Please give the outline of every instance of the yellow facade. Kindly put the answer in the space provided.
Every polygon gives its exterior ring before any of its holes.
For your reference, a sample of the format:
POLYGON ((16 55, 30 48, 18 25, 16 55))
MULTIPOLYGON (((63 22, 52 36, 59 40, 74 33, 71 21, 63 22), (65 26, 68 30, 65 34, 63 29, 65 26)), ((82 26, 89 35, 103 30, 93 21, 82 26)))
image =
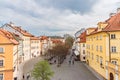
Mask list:
MULTIPOLYGON (((114 32, 109 32, 110 35, 114 34, 115 35, 115 39, 110 39, 110 44, 111 48, 113 46, 116 47, 116 52, 111 52, 113 51, 110 52, 111 56, 110 54, 111 58, 111 62, 108 62, 107 68, 108 66, 107 71, 108 69, 108 80, 110 80, 111 74, 113 75, 113 79, 115 80, 119 80, 120 78, 120 44, 119 46, 120 42, 120 31, 112 31, 114 32)), ((111 49, 111 50, 112 50, 113 49, 111 49)))
POLYGON ((14 44, 7 38, 3 35, 0 34, 0 59, 1 60, 4 60, 3 61, 3 66, 1 62, 0 60, 0 62, 0 75, 3 75, 3 80, 13 80, 13 74, 14 70, 13 65, 13 58, 14 54, 13 56, 13 50, 14 44))
POLYGON ((86 61, 91 68, 92 66, 92 68, 106 79, 111 80, 119 80, 120 78, 120 66, 119 68, 120 62, 120 44, 119 46, 120 40, 120 31, 113 31, 109 32, 99 31, 99 28, 98 31, 92 33, 87 35, 86 40, 86 49, 87 57, 86 61), (114 79, 110 79, 111 76, 111 74, 114 79), (116 36, 114 37, 116 38, 112 38, 112 35, 116 36), (113 48, 114 46, 114 50, 113 48), (106 64, 107 62, 107 66, 106 64))
POLYGON ((87 36, 86 45, 87 60, 86 61, 89 65, 91 67, 101 75, 105 78, 106 76, 106 72, 105 65, 106 67, 105 63, 106 65, 106 60, 109 60, 109 55, 108 51, 109 51, 106 45, 108 42, 107 43, 108 37, 107 39, 108 35, 106 33, 102 32, 101 33, 97 33, 92 35, 87 36))

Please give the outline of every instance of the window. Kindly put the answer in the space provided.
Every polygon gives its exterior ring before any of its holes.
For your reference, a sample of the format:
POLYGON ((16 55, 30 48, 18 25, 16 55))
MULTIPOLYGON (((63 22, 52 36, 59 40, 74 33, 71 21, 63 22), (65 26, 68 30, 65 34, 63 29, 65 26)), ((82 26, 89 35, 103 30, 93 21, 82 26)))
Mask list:
POLYGON ((117 61, 116 60, 112 60, 111 62, 116 65, 117 63, 117 61))
POLYGON ((103 59, 104 58, 100 57, 100 66, 103 67, 103 59))
POLYGON ((92 52, 92 61, 94 58, 94 56, 92 52))
POLYGON ((0 48, 0 53, 3 53, 4 51, 4 50, 1 46, 0 48))
POLYGON ((100 52, 102 52, 102 46, 100 46, 100 52))
POLYGON ((98 44, 96 47, 96 51, 98 51, 98 44))
POLYGON ((116 51, 116 47, 114 46, 111 47, 111 52, 115 53, 116 51))
POLYGON ((99 56, 97 54, 96 59, 96 61, 99 62, 99 56))
POLYGON ((83 50, 83 54, 85 54, 85 50, 83 50))
POLYGON ((102 40, 102 35, 100 35, 100 40, 102 40))
POLYGON ((3 80, 3 74, 0 74, 0 80, 3 80))
POLYGON ((0 66, 3 66, 3 60, 0 60, 0 66))
POLYGON ((96 40, 98 40, 98 36, 96 36, 96 40))
POLYGON ((111 39, 115 39, 116 38, 115 34, 111 34, 111 39))
POLYGON ((83 47, 85 47, 85 44, 83 44, 83 47))
POLYGON ((92 51, 93 49, 93 44, 92 46, 92 51))

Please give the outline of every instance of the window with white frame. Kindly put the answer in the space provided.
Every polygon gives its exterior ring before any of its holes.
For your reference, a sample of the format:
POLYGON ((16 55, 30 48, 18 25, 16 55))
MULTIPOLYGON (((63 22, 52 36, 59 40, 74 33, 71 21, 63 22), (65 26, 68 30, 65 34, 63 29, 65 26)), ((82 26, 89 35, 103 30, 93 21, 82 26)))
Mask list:
POLYGON ((94 58, 94 54, 92 52, 92 61, 94 58))
POLYGON ((3 53, 4 52, 4 48, 2 47, 0 47, 0 53, 3 53))
POLYGON ((83 44, 83 47, 85 47, 85 44, 83 44))
POLYGON ((100 65, 102 68, 103 64, 103 59, 104 58, 100 57, 100 65))
POLYGON ((100 52, 102 52, 102 46, 100 46, 100 52))
POLYGON ((102 35, 100 35, 100 40, 102 40, 102 35))
POLYGON ((4 61, 1 59, 0 62, 0 67, 3 66, 4 61))
POLYGON ((96 47, 96 51, 98 51, 98 44, 96 47))
POLYGON ((116 65, 117 64, 117 60, 111 60, 112 63, 116 65))
POLYGON ((96 36, 96 40, 98 40, 98 36, 96 36))
POLYGON ((111 48, 111 52, 115 53, 116 51, 116 46, 112 46, 111 48))
POLYGON ((0 73, 0 80, 3 80, 3 74, 0 73))
POLYGON ((99 62, 99 56, 97 54, 96 59, 96 61, 99 62))
POLYGON ((111 39, 115 39, 116 38, 115 34, 111 34, 111 39))

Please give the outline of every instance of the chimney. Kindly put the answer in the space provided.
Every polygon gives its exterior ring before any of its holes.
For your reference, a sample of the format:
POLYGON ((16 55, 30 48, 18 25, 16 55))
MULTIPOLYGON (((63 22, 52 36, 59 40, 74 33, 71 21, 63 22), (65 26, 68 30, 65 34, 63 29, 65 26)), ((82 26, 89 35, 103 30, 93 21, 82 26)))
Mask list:
POLYGON ((14 26, 14 23, 10 22, 10 25, 13 26, 14 26))
POLYGON ((120 13, 120 8, 117 8, 117 13, 120 13))
POLYGON ((117 13, 110 13, 109 16, 111 17, 115 15, 117 13))

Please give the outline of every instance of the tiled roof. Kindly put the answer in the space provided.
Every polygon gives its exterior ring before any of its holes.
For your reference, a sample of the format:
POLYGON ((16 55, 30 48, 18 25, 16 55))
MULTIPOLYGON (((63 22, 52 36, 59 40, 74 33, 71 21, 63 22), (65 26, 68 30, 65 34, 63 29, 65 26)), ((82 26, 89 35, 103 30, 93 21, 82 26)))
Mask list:
POLYGON ((86 32, 85 30, 82 34, 81 32, 80 39, 80 43, 86 42, 86 32))
POLYGON ((41 40, 37 37, 33 36, 34 37, 30 37, 31 40, 41 40))
POLYGON ((105 21, 109 24, 102 30, 105 31, 119 31, 120 29, 120 13, 117 14, 113 16, 107 20, 105 21))
POLYGON ((119 13, 115 14, 115 15, 110 17, 109 19, 104 22, 99 22, 102 23, 106 23, 108 25, 100 31, 99 32, 97 27, 93 32, 92 31, 89 35, 101 32, 102 32, 106 31, 104 32, 111 31, 120 31, 120 13, 119 13))
POLYGON ((19 26, 14 26, 10 24, 7 24, 7 25, 16 30, 25 36, 31 36, 29 37, 34 36, 28 32, 25 30, 24 30, 19 26))
POLYGON ((17 40, 15 40, 15 39, 11 32, 5 31, 7 30, 0 29, 0 34, 3 35, 8 39, 9 39, 10 42, 14 44, 19 44, 17 40))
POLYGON ((40 40, 48 40, 48 37, 46 36, 42 36, 41 35, 40 40))

